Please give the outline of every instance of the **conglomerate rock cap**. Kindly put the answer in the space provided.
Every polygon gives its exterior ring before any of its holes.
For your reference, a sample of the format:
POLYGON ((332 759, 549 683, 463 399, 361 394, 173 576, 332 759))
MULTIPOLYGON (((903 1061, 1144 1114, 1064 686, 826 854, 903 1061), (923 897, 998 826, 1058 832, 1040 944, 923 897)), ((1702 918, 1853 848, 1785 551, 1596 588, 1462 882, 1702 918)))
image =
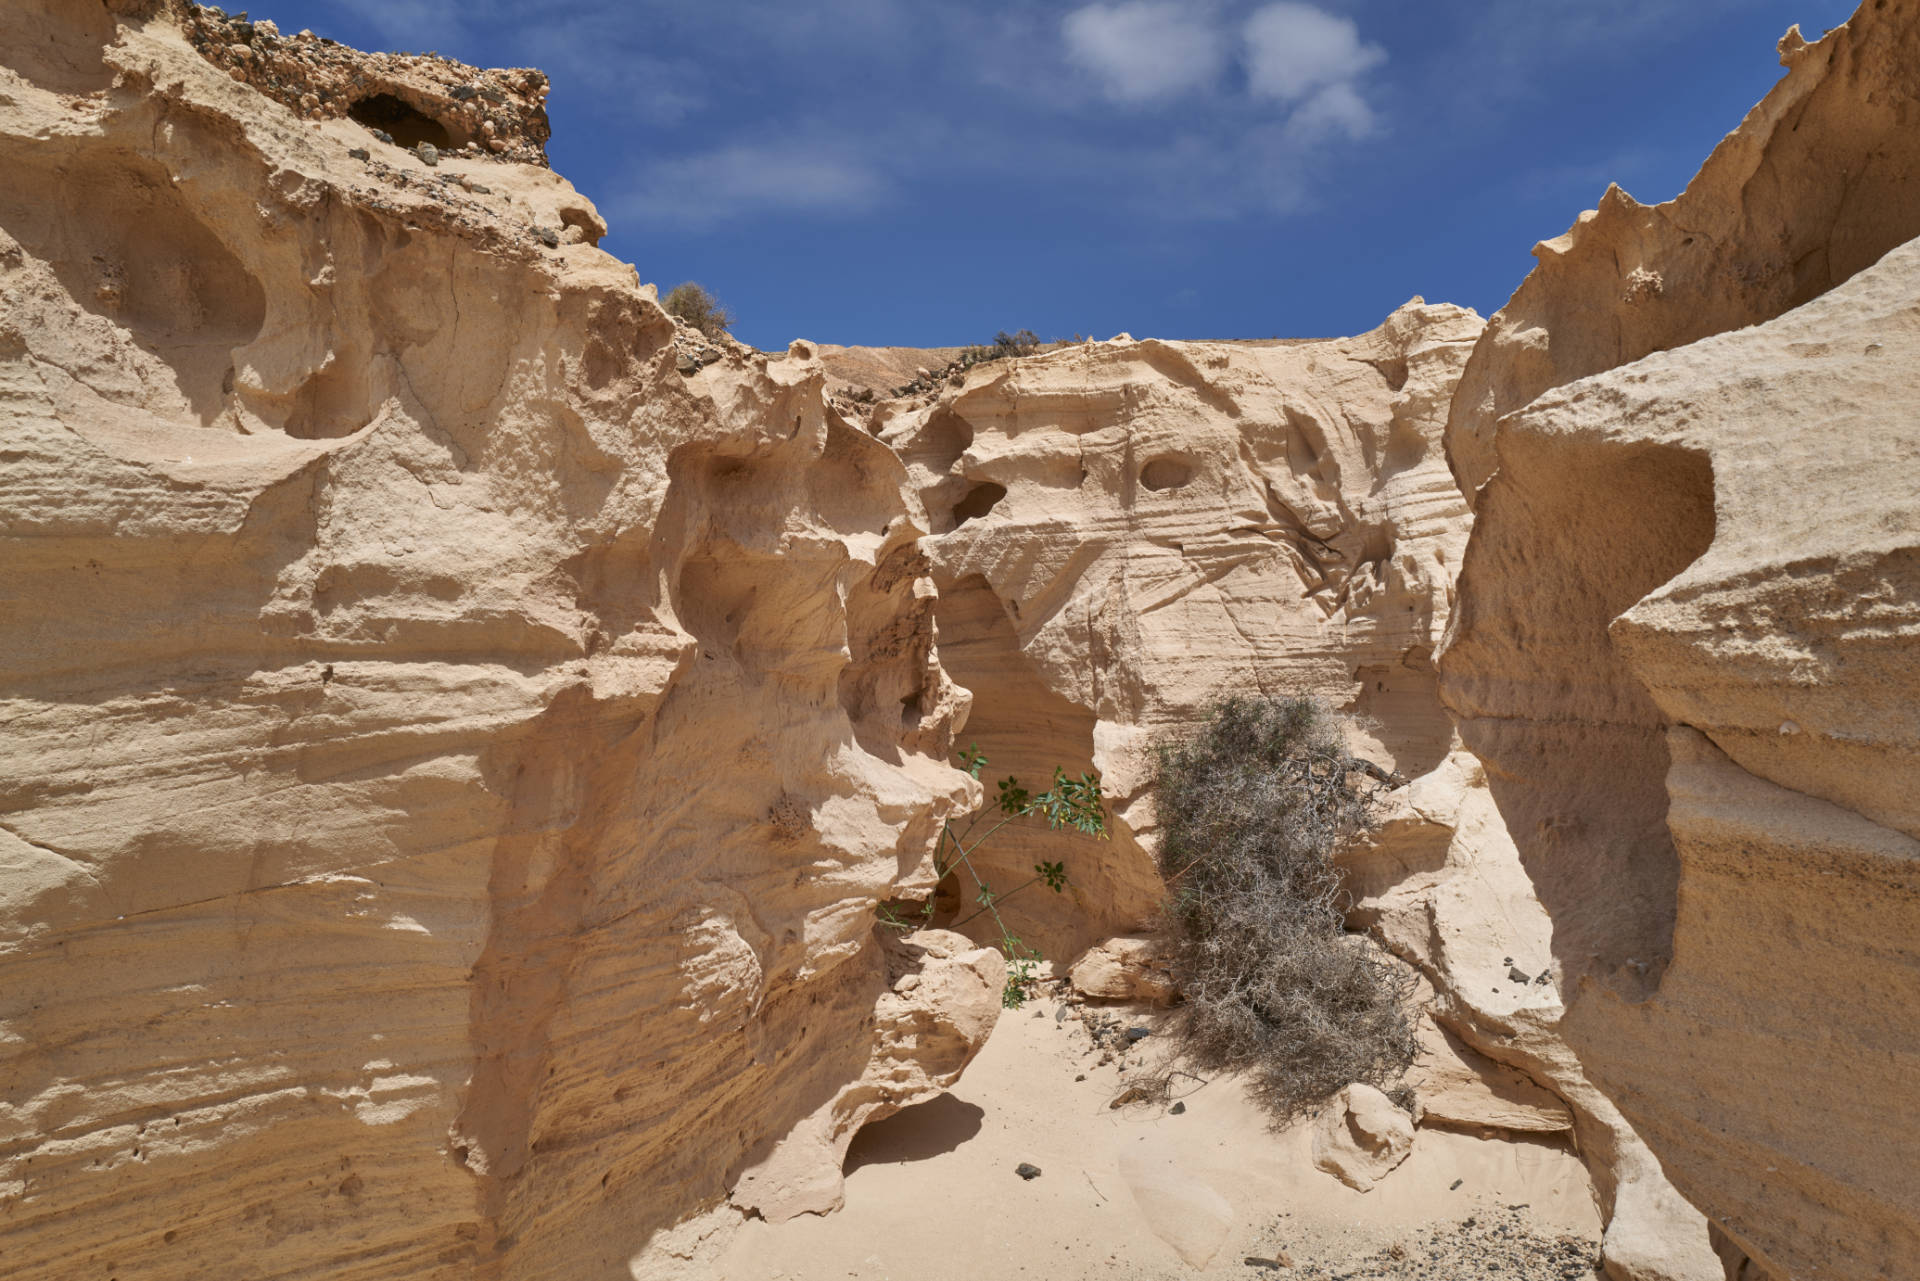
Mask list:
POLYGON ((423 145, 544 166, 550 129, 545 103, 551 86, 544 72, 532 68, 482 69, 434 54, 361 52, 306 30, 284 35, 271 20, 252 20, 246 10, 230 14, 217 7, 182 3, 178 10, 181 29, 196 50, 230 75, 307 119, 352 119, 410 149, 423 145))

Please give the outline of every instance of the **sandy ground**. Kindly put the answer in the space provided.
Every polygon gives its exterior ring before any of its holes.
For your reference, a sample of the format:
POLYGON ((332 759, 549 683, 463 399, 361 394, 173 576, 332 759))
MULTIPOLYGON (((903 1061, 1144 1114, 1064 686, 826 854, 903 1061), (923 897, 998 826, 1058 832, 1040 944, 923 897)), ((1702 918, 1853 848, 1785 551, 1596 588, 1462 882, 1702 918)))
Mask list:
MULTIPOLYGON (((1110 1107, 1129 1082, 1164 1066, 1165 1040, 1149 1036, 1118 1061, 1107 1061, 1071 1008, 1044 998, 1003 1018, 986 1048, 951 1093, 866 1128, 849 1151, 845 1209, 780 1224, 745 1222, 708 1273, 725 1281, 994 1281, 1001 1278, 1169 1278, 1217 1276, 1505 1278, 1509 1281, 1588 1278, 1601 1227, 1585 1168, 1563 1143, 1486 1138, 1423 1127, 1410 1158, 1371 1193, 1356 1193, 1312 1166, 1308 1125, 1275 1134, 1235 1080, 1174 1078, 1172 1099, 1110 1107), (1030 1181, 1015 1171, 1023 1162, 1040 1170, 1030 1181)), ((1151 1026, 1148 1013, 1119 1011, 1131 1025, 1151 1026)))

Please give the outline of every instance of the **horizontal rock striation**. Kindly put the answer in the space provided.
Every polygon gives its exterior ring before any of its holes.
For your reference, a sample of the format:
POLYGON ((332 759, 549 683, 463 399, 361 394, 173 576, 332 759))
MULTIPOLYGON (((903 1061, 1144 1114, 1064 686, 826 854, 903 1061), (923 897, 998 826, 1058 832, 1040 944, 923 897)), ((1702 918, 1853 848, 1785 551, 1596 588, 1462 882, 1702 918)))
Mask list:
POLYGON ((1851 21, 1809 44, 1794 27, 1778 45, 1786 75, 1714 151, 1679 198, 1646 206, 1615 186, 1565 234, 1535 246, 1536 267, 1489 325, 1466 368, 1449 414, 1446 450, 1462 489, 1472 502, 1497 465, 1494 431, 1500 419, 1553 387, 1707 337, 1770 319, 1816 297, 1920 232, 1920 204, 1910 196, 1920 152, 1911 117, 1920 84, 1920 35, 1910 0, 1866 0, 1851 21))
MULTIPOLYGON (((1228 691, 1310 692, 1353 707, 1376 723, 1374 753, 1387 766, 1418 775, 1444 759, 1451 734, 1428 659, 1445 623, 1468 516, 1437 447, 1442 413, 1481 320, 1466 310, 1414 301, 1367 335, 1318 343, 1254 344, 1114 340, 981 365, 933 398, 880 405, 874 426, 908 463, 930 527, 942 661, 975 696, 963 737, 989 756, 987 775, 1043 784, 1055 766, 1099 770, 1115 808, 1113 840, 1072 842, 1070 911, 1031 893, 1005 907, 1016 932, 1060 961, 1149 921, 1161 897, 1159 874, 1136 835, 1149 828, 1153 736, 1192 723, 1228 691)), ((983 853, 993 874, 1022 877, 1059 836, 1007 832, 983 853)))
POLYGON ((1111 341, 987 364, 929 396, 880 404, 873 422, 907 461, 927 513, 942 661, 975 696, 962 737, 989 756, 988 777, 1044 778, 1054 765, 1101 771, 1116 816, 1111 842, 1008 828, 976 860, 996 887, 1019 883, 1041 859, 1065 863, 1069 898, 1028 891, 1000 908, 1012 929, 1102 996, 1165 999, 1179 976, 1155 975, 1147 942, 1129 935, 1153 923, 1165 890, 1153 861, 1152 740, 1197 725, 1212 701, 1230 692, 1311 693, 1358 714, 1363 754, 1412 781, 1393 792, 1378 831, 1346 856, 1354 928, 1365 929, 1421 974, 1430 1011, 1422 1059, 1410 1076, 1428 1124, 1575 1135, 1604 1204, 1611 1275, 1648 1281, 1719 1281, 1704 1219, 1667 1184, 1658 1163, 1564 1045, 1553 924, 1535 896, 1478 763, 1458 745, 1429 661, 1453 611, 1454 581, 1472 519, 1439 448, 1447 409, 1482 323, 1471 311, 1414 300, 1372 332, 1349 339, 1278 344, 1111 341))
POLYGON ((450 156, 431 171, 368 162, 361 123, 300 115, 206 60, 170 15, 116 14, 84 0, 11 5, 0 47, 0 716, 0 1231, 8 1277, 620 1277, 651 1232, 719 1199, 797 1125, 849 1127, 939 1087, 978 1049, 998 1007, 999 959, 934 935, 882 946, 872 910, 921 870, 942 817, 979 793, 946 759, 963 697, 933 651, 932 590, 903 466, 884 446, 831 413, 809 348, 771 357, 736 347, 682 374, 672 323, 629 267, 553 230, 593 207, 541 166, 450 156))
POLYGON ((1485 763, 1495 799, 1551 924, 1554 955, 1569 983, 1564 1036, 1685 1191, 1758 1266, 1774 1276, 1909 1277, 1920 1252, 1920 1146, 1889 1118, 1918 1106, 1920 967, 1920 738, 1915 648, 1920 641, 1920 417, 1904 370, 1920 351, 1913 318, 1920 291, 1919 215, 1909 199, 1920 4, 1871 3, 1816 45, 1784 41, 1789 73, 1674 205, 1644 212, 1623 265, 1660 264, 1666 293, 1619 300, 1611 268, 1571 272, 1620 253, 1624 204, 1615 195, 1549 253, 1477 350, 1451 424, 1455 463, 1478 457, 1485 476, 1441 674, 1465 742, 1485 763), (1596 347, 1583 335, 1610 325, 1623 337, 1596 347))

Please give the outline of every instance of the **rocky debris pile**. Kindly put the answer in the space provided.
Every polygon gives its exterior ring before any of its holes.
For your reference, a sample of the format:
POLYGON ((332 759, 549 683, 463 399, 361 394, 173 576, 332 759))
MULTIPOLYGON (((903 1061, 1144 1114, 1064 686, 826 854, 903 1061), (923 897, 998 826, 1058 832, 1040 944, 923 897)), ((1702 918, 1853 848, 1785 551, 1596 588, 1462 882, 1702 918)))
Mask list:
MULTIPOLYGON (((886 394, 889 399, 909 399, 937 394, 943 387, 961 387, 967 373, 977 367, 1083 344, 1087 339, 1077 338, 1044 344, 1022 331, 1030 341, 1003 340, 990 345, 963 348, 960 354, 937 368, 917 366, 911 379, 888 390, 886 394)), ((880 398, 872 389, 847 388, 838 394, 860 404, 871 404, 880 398)))
POLYGON ((179 25, 191 44, 210 62, 309 120, 351 118, 365 125, 375 137, 421 154, 426 164, 437 163, 437 153, 450 152, 544 166, 550 127, 544 103, 551 87, 545 73, 532 68, 482 69, 432 54, 365 53, 305 30, 288 37, 271 20, 252 20, 246 11, 230 14, 215 6, 182 5, 179 25))
POLYGON ((1357 1259, 1331 1241, 1313 1252, 1327 1257, 1310 1259, 1302 1247, 1280 1248, 1244 1259, 1246 1274, 1316 1281, 1596 1281, 1604 1275, 1595 1243, 1575 1237, 1542 1234, 1523 1212, 1529 1207, 1521 1204, 1484 1210, 1459 1221, 1422 1228, 1406 1238, 1357 1259))
POLYGON ((673 340, 676 368, 680 374, 691 376, 708 366, 724 360, 731 354, 743 357, 754 354, 755 350, 724 335, 718 339, 710 338, 694 327, 676 320, 676 328, 673 340))
MULTIPOLYGON (((507 191, 478 181, 471 173, 448 170, 429 172, 411 165, 390 163, 387 154, 377 154, 366 148, 352 148, 347 153, 350 159, 360 162, 374 186, 355 185, 352 190, 356 202, 391 212, 399 209, 391 194, 394 188, 424 196, 442 205, 446 228, 477 238, 497 236, 504 231, 528 250, 556 250, 566 245, 597 244, 607 226, 578 193, 568 193, 575 198, 556 218, 528 223, 521 218, 501 216, 514 205, 507 191)), ((415 153, 424 164, 427 158, 416 147, 415 153)))

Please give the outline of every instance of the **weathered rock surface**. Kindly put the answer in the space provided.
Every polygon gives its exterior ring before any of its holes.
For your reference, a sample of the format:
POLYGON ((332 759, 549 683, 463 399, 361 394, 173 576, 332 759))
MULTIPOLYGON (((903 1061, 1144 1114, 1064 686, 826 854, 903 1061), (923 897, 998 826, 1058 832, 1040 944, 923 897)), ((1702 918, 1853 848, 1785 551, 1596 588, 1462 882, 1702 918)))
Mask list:
POLYGON ((1163 950, 1151 936, 1118 936, 1086 950, 1071 966, 1069 978, 1076 991, 1096 999, 1161 1003, 1171 1000, 1176 992, 1176 985, 1163 950))
POLYGON ((360 123, 302 117, 202 58, 168 12, 118 17, 89 0, 11 3, 0 36, 0 735, 0 1235, 9 1278, 275 1276, 454 1278, 620 1275, 650 1232, 721 1196, 788 1131, 900 1104, 956 1072, 992 1022, 990 958, 948 946, 889 953, 873 935, 873 910, 921 868, 941 818, 978 788, 946 763, 960 693, 941 675, 904 468, 881 444, 827 412, 817 363, 738 350, 688 376, 676 371, 673 325, 627 265, 536 229, 588 204, 544 168, 446 155, 430 181, 366 163, 360 123))
POLYGON ((1920 936, 1920 817, 1912 807, 1920 750, 1910 711, 1920 696, 1911 658, 1920 629, 1920 530, 1911 496, 1920 488, 1920 437, 1901 366, 1920 352, 1910 319, 1920 292, 1920 246, 1905 246, 1831 293, 1768 324, 1663 354, 1545 396, 1500 426, 1500 471, 1482 496, 1481 520, 1462 581, 1462 610, 1443 665, 1468 744, 1489 763, 1495 794, 1552 925, 1554 955, 1578 992, 1565 1029, 1590 1071, 1652 1140, 1678 1183, 1774 1273, 1846 1260, 1850 1276, 1895 1276, 1920 1250, 1920 1150, 1873 1117, 1915 1106, 1915 939, 1920 936), (1533 576, 1521 591, 1511 577, 1523 557, 1533 576))
POLYGON ((1001 1010, 1007 967, 999 951, 972 946, 963 936, 946 931, 922 930, 902 940, 886 939, 890 987, 875 1006, 872 1056, 864 1071, 784 1137, 771 1155, 741 1176, 729 1198, 735 1207, 777 1223, 801 1213, 826 1213, 842 1205, 842 1169, 848 1146, 860 1128, 951 1085, 984 1043, 1001 1010))
POLYGON ((1430 1021, 1421 1022, 1421 1054, 1405 1080, 1415 1093, 1417 1123, 1478 1131, 1550 1134, 1573 1131, 1575 1117, 1567 1104, 1519 1070, 1493 1061, 1471 1048, 1455 1034, 1430 1021))
POLYGON ((1414 1119, 1375 1087, 1356 1083, 1343 1090, 1315 1120, 1312 1145, 1314 1164, 1359 1192, 1369 1192, 1411 1154, 1415 1138, 1414 1119))
POLYGON ((1718 1281, 1723 1271, 1711 1247, 1708 1222, 1668 1182, 1657 1159, 1604 1092, 1595 1085, 1561 1032, 1566 1012, 1554 922, 1544 910, 1478 760, 1458 749, 1441 766, 1390 795, 1390 806, 1370 842, 1347 853, 1358 898, 1348 919, 1365 926, 1397 956, 1415 966, 1428 984, 1427 1014, 1436 1026, 1421 1029, 1425 1051, 1408 1076, 1430 1124, 1479 1126, 1522 1132, 1559 1130, 1570 1120, 1573 1137, 1591 1175, 1606 1223, 1603 1254, 1608 1275, 1618 1281, 1718 1281), (1562 1106, 1540 1098, 1545 1086, 1562 1106))
POLYGON ((1920 1138, 1884 1118, 1920 1110, 1920 828, 1917 646, 1920 642, 1920 417, 1907 371, 1919 354, 1920 250, 1920 206, 1903 196, 1920 164, 1907 123, 1920 83, 1920 4, 1871 3, 1816 45, 1783 42, 1789 74, 1674 205, 1636 213, 1630 253, 1618 196, 1552 249, 1477 350, 1454 413, 1454 460, 1486 481, 1441 671, 1466 744, 1486 763, 1495 799, 1551 927, 1551 945, 1567 1005, 1560 1032, 1658 1155, 1667 1173, 1759 1267, 1776 1276, 1909 1277, 1920 1254, 1920 1138), (1621 303, 1613 255, 1659 274, 1665 292, 1621 303))
POLYGON ((1495 429, 1500 419, 1551 388, 1707 337, 1776 317, 1844 281, 1920 232, 1920 204, 1911 194, 1920 165, 1920 138, 1910 118, 1920 87, 1920 25, 1912 0, 1867 0, 1849 22, 1809 44, 1795 27, 1779 43, 1785 76, 1716 149, 1684 192, 1673 201, 1647 207, 1615 186, 1564 235, 1535 246, 1537 266, 1493 319, 1467 366, 1450 412, 1446 448, 1462 488, 1472 500, 1496 468, 1495 429))
POLYGON ((1440 424, 1460 366, 1482 323, 1468 310, 1414 301, 1373 332, 1350 339, 1276 345, 1131 341, 1092 343, 978 367, 931 403, 888 402, 876 414, 876 429, 908 462, 931 529, 942 662, 975 697, 963 737, 989 756, 988 775, 1044 784, 1054 768, 1099 770, 1117 817, 1110 843, 1006 830, 982 860, 989 875, 1024 878, 1045 849, 1068 864, 1070 909, 1046 893, 1021 895, 1002 909, 1015 933, 1063 963, 1093 945, 1148 925, 1161 894, 1158 873, 1136 833, 1150 826, 1151 738, 1167 728, 1192 724, 1221 690, 1311 691, 1377 721, 1376 757, 1412 776, 1444 759, 1452 734, 1427 660, 1444 627, 1468 516, 1439 451, 1440 424))
POLYGON ((1428 660, 1449 620, 1455 576, 1471 519, 1439 448, 1447 406, 1481 321, 1469 311, 1414 301, 1373 332, 1350 339, 1278 344, 1100 342, 980 367, 936 398, 882 403, 874 424, 909 463, 930 526, 942 661, 975 695, 960 741, 978 743, 991 761, 986 776, 1043 780, 1054 766, 1100 770, 1117 819, 1108 844, 1039 830, 987 847, 980 861, 991 882, 1016 883, 1042 858, 1066 863, 1070 898, 1030 892, 1001 906, 1015 933, 1065 963, 1088 994, 1109 997, 1132 981, 1112 942, 1151 924, 1164 890, 1152 861, 1151 740, 1192 724, 1225 691, 1309 692, 1356 711, 1370 726, 1362 753, 1413 780, 1394 792, 1379 831, 1346 857, 1356 927, 1368 928, 1433 987, 1433 1052, 1414 1075, 1436 1095, 1431 1123, 1577 1134, 1609 1219, 1608 1262, 1617 1278, 1700 1281, 1719 1277, 1703 1218, 1671 1190, 1652 1157, 1559 1038, 1551 923, 1535 897, 1477 761, 1459 748, 1428 660))

